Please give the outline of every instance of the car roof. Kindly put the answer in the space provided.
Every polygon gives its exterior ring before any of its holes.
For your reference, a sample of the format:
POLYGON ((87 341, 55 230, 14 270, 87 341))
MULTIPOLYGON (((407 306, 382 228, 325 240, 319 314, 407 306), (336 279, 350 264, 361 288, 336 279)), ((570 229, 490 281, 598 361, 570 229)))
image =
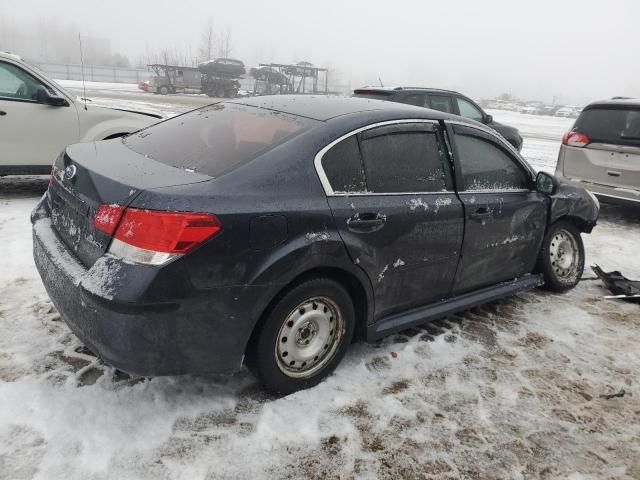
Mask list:
POLYGON ((16 61, 22 61, 21 57, 19 55, 8 52, 0 51, 0 58, 10 59, 16 61))
POLYGON ((420 118, 440 120, 454 118, 459 119, 461 118, 446 113, 406 104, 366 98, 326 95, 272 95, 230 101, 233 103, 268 109, 321 121, 325 122, 333 118, 351 114, 358 114, 367 115, 373 112, 388 113, 389 118, 420 118))
POLYGON ((613 99, 597 101, 591 103, 584 107, 584 110, 600 107, 640 107, 640 99, 630 98, 613 98, 613 99))
POLYGON ((404 87, 400 86, 396 87, 385 87, 368 86, 360 88, 354 90, 354 93, 369 93, 374 92, 391 94, 395 92, 412 92, 441 93, 452 94, 464 96, 460 93, 456 91, 443 89, 422 87, 404 87))

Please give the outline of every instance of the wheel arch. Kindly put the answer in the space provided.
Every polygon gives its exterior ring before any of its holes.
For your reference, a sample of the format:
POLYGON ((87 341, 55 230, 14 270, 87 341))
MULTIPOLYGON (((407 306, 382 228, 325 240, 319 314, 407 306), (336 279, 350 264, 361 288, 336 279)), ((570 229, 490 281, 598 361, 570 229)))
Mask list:
POLYGON ((324 277, 334 280, 347 290, 353 302, 356 317, 355 324, 354 340, 360 340, 365 338, 367 325, 373 314, 373 295, 371 290, 367 287, 362 278, 358 278, 356 274, 340 267, 319 265, 298 273, 279 289, 262 310, 254 325, 245 347, 245 353, 253 345, 259 331, 272 309, 285 294, 296 285, 310 278, 324 277))
POLYGON ((120 132, 122 133, 117 133, 111 134, 103 138, 103 140, 108 140, 117 138, 121 137, 130 133, 131 132, 120 132))
POLYGON ((564 221, 569 223, 573 225, 582 233, 590 233, 593 227, 593 224, 585 219, 575 215, 567 214, 562 216, 555 218, 548 224, 547 231, 553 225, 559 222, 564 221))

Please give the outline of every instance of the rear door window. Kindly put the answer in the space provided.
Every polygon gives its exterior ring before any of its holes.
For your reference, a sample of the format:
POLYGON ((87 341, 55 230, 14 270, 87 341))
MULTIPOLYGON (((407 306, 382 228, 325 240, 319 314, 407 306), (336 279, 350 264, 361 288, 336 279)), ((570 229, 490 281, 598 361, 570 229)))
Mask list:
POLYGON ((415 94, 410 94, 402 98, 401 102, 407 104, 423 107, 427 106, 426 95, 421 93, 415 94))
POLYGON ((366 186, 364 173, 357 139, 357 135, 353 135, 333 146, 330 150, 326 152, 322 158, 322 166, 333 191, 337 193, 349 193, 362 192, 366 191, 366 186))
POLYGON ((217 103, 173 118, 150 127, 124 138, 123 143, 132 150, 164 164, 184 169, 200 172, 213 177, 219 177, 250 161, 260 155, 298 135, 319 122, 307 118, 259 108, 230 103, 217 103))
POLYGON ((454 126, 455 139, 462 176, 464 191, 495 191, 526 190, 531 188, 531 177, 520 163, 497 144, 489 139, 487 134, 480 132, 476 134, 471 127, 454 126))
POLYGON ((368 130, 360 134, 360 143, 368 190, 373 193, 439 192, 447 189, 443 154, 440 148, 436 132, 431 124, 416 125, 394 125, 368 130))
POLYGON ((592 143, 599 143, 614 144, 634 146, 640 146, 640 108, 592 108, 583 111, 578 118, 574 127, 574 130, 587 136, 592 143))
POLYGON ((429 95, 430 108, 436 110, 448 113, 453 113, 452 101, 450 96, 442 95, 429 95))

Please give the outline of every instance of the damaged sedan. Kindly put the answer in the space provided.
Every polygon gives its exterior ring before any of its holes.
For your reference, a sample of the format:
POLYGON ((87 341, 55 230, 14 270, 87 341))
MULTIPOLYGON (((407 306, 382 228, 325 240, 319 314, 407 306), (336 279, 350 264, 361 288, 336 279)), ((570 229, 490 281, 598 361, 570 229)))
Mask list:
POLYGON ((204 107, 119 139, 67 147, 54 164, 50 187, 32 214, 34 259, 51 299, 73 332, 105 361, 122 370, 141 375, 228 373, 246 365, 268 389, 285 394, 315 385, 335 369, 353 340, 371 340, 474 306, 542 285, 559 292, 573 288, 582 276, 585 258, 581 235, 595 227, 599 210, 597 200, 583 189, 560 184, 545 172, 536 173, 513 147, 493 130, 469 119, 409 105, 366 99, 330 97, 277 96, 230 101, 204 107))

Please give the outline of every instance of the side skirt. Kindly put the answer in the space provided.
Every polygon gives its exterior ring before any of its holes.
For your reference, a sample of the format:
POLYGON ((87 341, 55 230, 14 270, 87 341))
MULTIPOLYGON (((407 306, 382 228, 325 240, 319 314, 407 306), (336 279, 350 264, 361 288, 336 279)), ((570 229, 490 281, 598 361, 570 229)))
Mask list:
POLYGON ((518 292, 532 289, 544 284, 542 275, 528 274, 511 281, 504 282, 488 287, 444 300, 437 303, 417 308, 401 313, 388 316, 367 327, 367 341, 371 342, 396 332, 440 318, 486 303, 510 296, 518 292))

